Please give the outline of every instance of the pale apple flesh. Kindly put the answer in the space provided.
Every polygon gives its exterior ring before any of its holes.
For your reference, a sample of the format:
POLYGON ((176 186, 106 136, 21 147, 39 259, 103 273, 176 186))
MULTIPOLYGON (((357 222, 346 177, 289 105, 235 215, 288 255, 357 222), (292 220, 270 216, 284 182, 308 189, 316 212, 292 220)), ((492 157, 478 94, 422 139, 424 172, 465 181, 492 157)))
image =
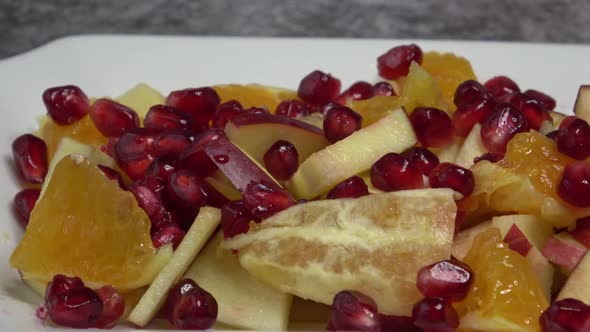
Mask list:
POLYGON ((470 168, 474 163, 474 159, 482 155, 488 151, 483 144, 481 137, 481 124, 476 124, 466 138, 463 144, 456 157, 455 162, 458 165, 465 168, 470 168))
POLYGON ((122 95, 115 99, 118 102, 134 110, 138 115, 142 122, 151 106, 160 104, 164 104, 165 100, 164 96, 158 91, 146 84, 140 83, 127 91, 122 95))
POLYGON ((588 287, 590 280, 590 254, 585 254, 582 259, 578 263, 556 298, 556 300, 560 300, 568 298, 576 299, 581 301, 590 306, 590 287, 588 287))
POLYGON ((583 85, 579 88, 574 108, 574 114, 579 118, 589 123, 590 123, 590 85, 583 85))

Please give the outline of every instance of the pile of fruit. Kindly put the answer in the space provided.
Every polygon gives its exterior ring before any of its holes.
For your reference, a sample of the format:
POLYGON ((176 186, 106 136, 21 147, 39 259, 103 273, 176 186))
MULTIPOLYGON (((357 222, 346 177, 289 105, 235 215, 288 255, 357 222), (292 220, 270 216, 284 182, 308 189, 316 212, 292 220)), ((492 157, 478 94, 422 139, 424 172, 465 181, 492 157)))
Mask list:
POLYGON ((296 91, 259 85, 222 85, 171 91, 166 98, 143 83, 116 99, 90 99, 74 85, 49 88, 42 94, 47 113, 37 133, 18 136, 12 146, 15 165, 26 187, 14 197, 15 212, 26 232, 9 260, 25 282, 45 299, 36 314, 44 323, 81 328, 108 328, 127 322, 141 328, 162 317, 178 329, 207 329, 213 326, 259 330, 322 328, 335 331, 576 331, 590 331, 590 255, 590 186, 590 86, 580 86, 573 117, 559 114, 554 98, 535 90, 522 90, 512 79, 499 75, 479 84, 468 60, 455 55, 425 52, 413 44, 396 46, 377 58, 378 74, 385 80, 372 84, 361 80, 342 91, 339 79, 318 69, 304 77, 296 91))

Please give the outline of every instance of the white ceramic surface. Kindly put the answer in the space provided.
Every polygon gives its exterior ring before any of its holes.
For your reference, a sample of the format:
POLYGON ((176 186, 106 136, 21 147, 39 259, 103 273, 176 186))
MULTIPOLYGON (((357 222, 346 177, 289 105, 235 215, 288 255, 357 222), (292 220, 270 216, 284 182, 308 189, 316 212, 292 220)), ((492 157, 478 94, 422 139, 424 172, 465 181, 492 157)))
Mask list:
MULTIPOLYGON (((80 36, 57 40, 40 48, 18 56, 0 61, 0 179, 3 186, 0 197, 0 331, 40 331, 51 328, 42 326, 34 315, 35 306, 40 302, 39 298, 19 281, 17 273, 8 267, 8 258, 22 234, 12 215, 10 203, 18 188, 12 168, 10 147, 14 138, 21 134, 35 129, 35 117, 45 112, 40 95, 48 87, 65 84, 75 84, 84 89, 89 96, 116 96, 139 82, 145 82, 165 93, 171 89, 225 83, 257 83, 296 88, 301 78, 314 69, 321 69, 342 79, 344 87, 357 80, 376 80, 376 57, 393 46, 411 41, 405 40, 304 39, 271 39, 128 36, 80 36)), ((459 54, 469 59, 480 79, 486 79, 494 75, 507 74, 523 88, 532 88, 547 92, 558 100, 557 110, 570 114, 578 88, 581 83, 590 83, 590 46, 508 43, 442 41, 415 41, 425 50, 437 50, 459 54)))

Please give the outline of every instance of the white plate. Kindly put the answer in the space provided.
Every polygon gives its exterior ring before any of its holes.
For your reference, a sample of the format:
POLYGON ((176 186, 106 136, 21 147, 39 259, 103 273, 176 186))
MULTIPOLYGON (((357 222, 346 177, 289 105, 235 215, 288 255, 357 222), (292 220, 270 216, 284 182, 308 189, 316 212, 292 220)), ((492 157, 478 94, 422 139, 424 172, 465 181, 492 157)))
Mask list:
MULTIPOLYGON (((61 39, 19 56, 0 61, 0 150, 2 157, 0 180, 4 187, 0 192, 0 287, 0 331, 39 331, 45 329, 34 316, 34 310, 40 300, 19 281, 17 273, 8 267, 8 258, 22 234, 12 215, 10 206, 14 194, 19 190, 12 171, 11 144, 16 136, 35 129, 35 118, 44 112, 40 94, 48 87, 70 83, 80 86, 91 96, 116 96, 139 82, 145 82, 164 92, 172 89, 221 83, 257 83, 296 88, 301 78, 314 69, 322 69, 342 79, 344 87, 357 80, 376 80, 376 57, 393 46, 413 41, 403 40, 306 39, 271 39, 115 36, 81 36, 61 39)), ((425 50, 437 50, 459 54, 469 59, 480 79, 486 79, 494 75, 506 74, 513 78, 521 87, 537 89, 548 93, 557 99, 559 112, 571 113, 578 86, 590 82, 590 46, 508 43, 441 41, 414 41, 425 50)))

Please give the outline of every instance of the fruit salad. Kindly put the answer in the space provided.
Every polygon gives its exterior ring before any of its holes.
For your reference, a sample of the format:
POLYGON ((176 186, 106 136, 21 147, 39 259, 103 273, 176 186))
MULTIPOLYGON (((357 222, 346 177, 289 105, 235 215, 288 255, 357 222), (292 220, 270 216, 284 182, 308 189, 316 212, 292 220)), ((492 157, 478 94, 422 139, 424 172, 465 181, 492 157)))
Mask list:
POLYGON ((573 332, 590 331, 590 214, 590 86, 580 86, 573 117, 557 112, 555 99, 545 93, 519 85, 503 73, 483 81, 476 76, 468 60, 459 55, 422 50, 417 44, 395 46, 375 59, 380 82, 359 81, 345 87, 335 75, 316 70, 304 76, 295 90, 252 84, 231 84, 174 90, 165 95, 142 83, 117 98, 90 98, 76 85, 49 87, 41 96, 47 112, 40 121, 38 131, 17 137, 12 144, 14 163, 24 187, 14 197, 15 216, 25 232, 9 259, 24 283, 39 294, 39 305, 35 313, 43 325, 88 328, 167 326, 179 329, 310 330, 382 332, 399 331, 472 331, 573 332))

